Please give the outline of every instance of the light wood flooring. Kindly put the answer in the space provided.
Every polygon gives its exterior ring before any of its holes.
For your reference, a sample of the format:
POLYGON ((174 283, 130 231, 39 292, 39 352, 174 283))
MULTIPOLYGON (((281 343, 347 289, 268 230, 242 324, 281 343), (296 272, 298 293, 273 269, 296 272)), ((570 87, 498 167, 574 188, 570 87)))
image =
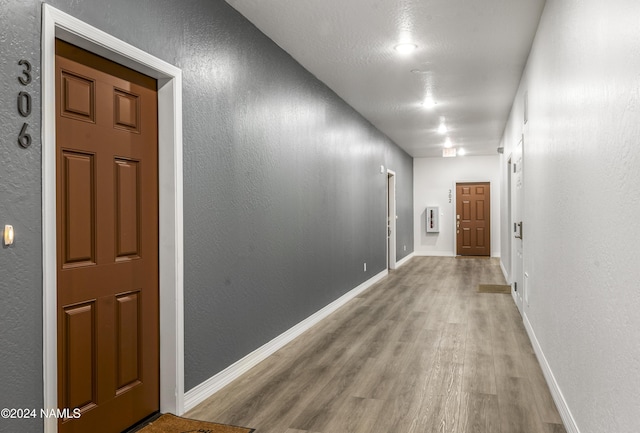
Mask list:
POLYGON ((310 330, 188 413, 188 417, 255 428, 257 433, 537 433, 566 433, 513 300, 509 294, 476 293, 477 284, 505 284, 497 259, 459 259, 448 257, 416 257, 310 330))

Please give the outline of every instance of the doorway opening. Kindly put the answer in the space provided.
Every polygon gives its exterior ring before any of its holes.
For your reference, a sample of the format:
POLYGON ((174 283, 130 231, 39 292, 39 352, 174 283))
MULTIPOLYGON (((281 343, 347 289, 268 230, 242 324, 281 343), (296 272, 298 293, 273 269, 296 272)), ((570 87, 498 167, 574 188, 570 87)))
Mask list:
POLYGON ((523 255, 524 235, 523 224, 524 202, 523 198, 524 192, 524 134, 513 151, 509 169, 511 205, 511 216, 509 221, 510 225, 511 253, 511 271, 512 293, 519 311, 523 314, 525 295, 524 253, 523 255))
POLYGON ((456 254, 459 256, 491 256, 491 247, 490 182, 465 183, 456 183, 456 254))
MULTIPOLYGON (((57 38, 156 79, 158 83, 158 120, 159 228, 159 260, 160 338, 163 344, 160 348, 160 410, 181 414, 184 406, 183 329, 183 284, 182 137, 182 74, 181 70, 101 31, 47 4, 43 4, 42 39, 42 150, 43 242, 43 400, 45 409, 59 408, 57 375, 58 367, 57 304, 57 252, 56 179, 55 42, 57 38)), ((58 427, 56 418, 46 418, 44 422, 44 432, 57 433, 58 427)))
POLYGON ((395 172, 387 169, 387 268, 390 270, 396 269, 396 209, 396 185, 395 172))
POLYGON ((512 265, 513 261, 512 254, 512 243, 510 239, 511 232, 510 227, 512 219, 512 155, 509 155, 507 162, 507 177, 506 175, 507 183, 506 189, 507 205, 506 204, 507 212, 507 238, 509 240, 506 244, 507 250, 503 256, 503 260, 506 259, 505 268, 505 272, 508 272, 508 281, 511 281, 513 273, 512 265))

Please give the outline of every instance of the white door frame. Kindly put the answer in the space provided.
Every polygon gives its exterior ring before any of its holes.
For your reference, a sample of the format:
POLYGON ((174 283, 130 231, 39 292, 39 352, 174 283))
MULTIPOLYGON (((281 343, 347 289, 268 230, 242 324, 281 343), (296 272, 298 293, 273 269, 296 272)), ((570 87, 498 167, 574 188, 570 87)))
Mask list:
POLYGON ((387 244, 387 266, 389 270, 396 269, 397 265, 396 256, 396 180, 396 174, 394 171, 387 169, 387 217, 388 221, 387 244))
POLYGON ((523 134, 510 157, 512 163, 509 167, 511 179, 510 183, 511 189, 511 211, 510 215, 509 228, 511 247, 511 264, 510 277, 512 288, 512 295, 520 313, 524 317, 525 282, 524 261, 524 240, 515 237, 515 224, 523 221, 524 217, 523 213, 524 209, 524 185, 520 189, 514 181, 516 177, 512 170, 519 165, 521 180, 523 183, 524 155, 524 136, 523 134), (518 285, 517 292, 514 288, 516 283, 518 285))
MULTIPOLYGON (((180 69, 111 36, 47 4, 43 4, 42 37, 42 225, 43 247, 43 388, 45 409, 57 408, 57 358, 56 259, 56 169, 55 94, 55 39, 58 38, 128 67, 158 80, 159 231, 160 350, 160 410, 181 415, 184 407, 184 336, 183 301, 183 231, 182 106, 182 73, 180 69)), ((44 433, 57 433, 57 419, 44 419, 44 433)))
POLYGON ((513 241, 511 237, 513 236, 512 223, 512 174, 512 158, 513 154, 511 152, 506 159, 507 165, 507 175, 506 179, 507 185, 506 191, 507 221, 507 239, 509 240, 506 244, 508 249, 502 257, 508 257, 509 265, 505 270, 508 274, 506 277, 508 282, 512 282, 513 270, 513 256, 512 252, 513 248, 513 241))

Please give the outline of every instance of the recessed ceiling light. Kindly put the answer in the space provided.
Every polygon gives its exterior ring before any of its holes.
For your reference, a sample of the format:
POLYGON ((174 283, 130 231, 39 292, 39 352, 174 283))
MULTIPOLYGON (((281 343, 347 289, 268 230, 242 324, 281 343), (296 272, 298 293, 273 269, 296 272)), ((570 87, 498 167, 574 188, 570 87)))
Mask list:
POLYGON ((463 156, 467 153, 466 152, 464 149, 460 148, 457 153, 459 154, 457 155, 463 156))
POLYGON ((446 134, 448 132, 448 128, 446 126, 444 122, 441 122, 439 126, 437 131, 441 134, 446 134))
POLYGON ((450 138, 448 136, 445 141, 444 146, 446 148, 451 148, 452 146, 452 142, 450 138))
POLYGON ((417 45, 416 45, 412 43, 403 43, 396 45, 394 48, 398 53, 403 54, 408 54, 412 52, 416 49, 417 49, 417 45))
POLYGON ((428 97, 422 102, 423 107, 430 109, 434 108, 437 104, 437 102, 432 99, 434 98, 428 97))

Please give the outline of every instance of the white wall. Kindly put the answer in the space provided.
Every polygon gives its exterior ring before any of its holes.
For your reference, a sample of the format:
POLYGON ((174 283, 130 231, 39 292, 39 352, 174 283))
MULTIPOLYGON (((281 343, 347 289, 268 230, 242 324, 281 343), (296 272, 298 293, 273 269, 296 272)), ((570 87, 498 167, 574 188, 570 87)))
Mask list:
POLYGON ((455 182, 483 182, 487 181, 491 183, 491 255, 495 257, 500 255, 500 159, 497 152, 495 156, 470 156, 450 158, 414 158, 414 247, 415 255, 447 256, 455 256, 455 182), (440 206, 440 233, 426 233, 425 220, 425 210, 426 206, 440 206), (449 204, 449 190, 453 195, 449 204))
MULTIPOLYGON (((524 179, 524 267, 529 276, 529 304, 524 307, 525 322, 559 403, 568 432, 597 433, 631 433, 640 431, 640 226, 640 6, 639 0, 548 0, 503 141, 505 153, 502 159, 502 179, 506 179, 506 158, 523 133, 525 142, 524 179), (528 90, 529 123, 522 125, 523 93, 528 90)), ((503 249, 510 238, 503 226, 503 249)), ((506 216, 506 201, 503 197, 501 215, 506 216)))

